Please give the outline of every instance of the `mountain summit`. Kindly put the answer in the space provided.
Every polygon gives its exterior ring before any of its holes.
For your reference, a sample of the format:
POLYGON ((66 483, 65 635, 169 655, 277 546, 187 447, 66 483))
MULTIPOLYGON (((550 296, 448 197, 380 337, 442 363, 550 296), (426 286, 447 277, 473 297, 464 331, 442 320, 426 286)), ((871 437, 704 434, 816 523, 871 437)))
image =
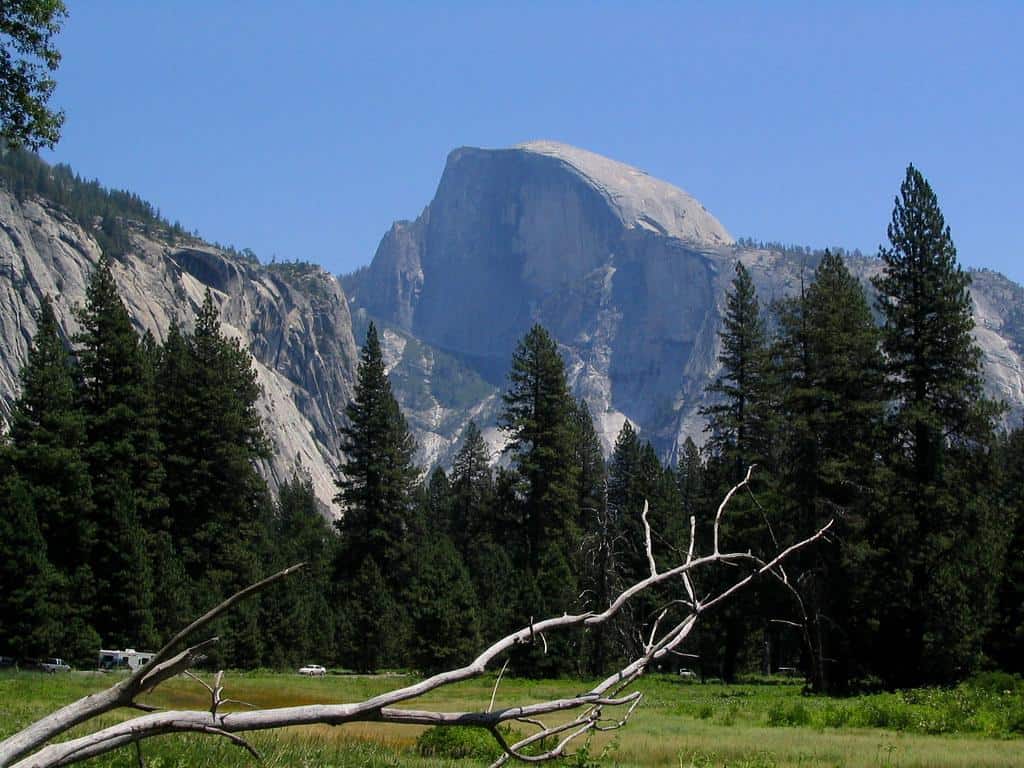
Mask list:
POLYGON ((558 142, 542 140, 521 143, 513 149, 553 158, 561 162, 604 195, 611 209, 617 213, 625 228, 639 227, 701 246, 714 247, 733 244, 733 238, 720 223, 701 203, 688 193, 639 169, 582 149, 558 142))
MULTIPOLYGON (((509 149, 458 148, 450 153, 434 198, 415 222, 397 221, 383 238, 370 267, 345 281, 357 326, 377 319, 390 352, 392 381, 420 441, 424 463, 447 459, 467 418, 493 424, 512 351, 533 323, 542 323, 558 341, 575 395, 586 400, 607 450, 627 418, 666 456, 671 458, 687 436, 703 442, 705 387, 718 375, 719 333, 725 296, 738 259, 750 270, 764 305, 797 292, 821 257, 804 249, 757 248, 737 244, 718 220, 693 196, 634 167, 565 144, 535 140, 509 149)), ((1019 326, 1010 294, 1019 295, 1019 287, 989 272, 974 282, 975 318, 991 394, 1009 402, 1018 416, 1024 403, 1019 326)), ((882 268, 877 258, 848 258, 849 268, 865 282, 882 268)), ((496 448, 501 435, 484 429, 496 448)))

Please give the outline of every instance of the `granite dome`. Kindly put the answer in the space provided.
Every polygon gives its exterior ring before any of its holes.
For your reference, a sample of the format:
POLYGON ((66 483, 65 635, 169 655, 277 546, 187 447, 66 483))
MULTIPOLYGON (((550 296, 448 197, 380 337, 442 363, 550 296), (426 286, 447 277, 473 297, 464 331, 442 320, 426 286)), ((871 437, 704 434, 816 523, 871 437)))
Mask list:
POLYGON ((573 146, 553 141, 541 140, 518 144, 514 149, 554 158, 564 164, 602 194, 627 228, 639 227, 697 245, 715 247, 734 244, 733 238, 720 222, 695 198, 685 191, 669 183, 656 178, 637 168, 573 146))

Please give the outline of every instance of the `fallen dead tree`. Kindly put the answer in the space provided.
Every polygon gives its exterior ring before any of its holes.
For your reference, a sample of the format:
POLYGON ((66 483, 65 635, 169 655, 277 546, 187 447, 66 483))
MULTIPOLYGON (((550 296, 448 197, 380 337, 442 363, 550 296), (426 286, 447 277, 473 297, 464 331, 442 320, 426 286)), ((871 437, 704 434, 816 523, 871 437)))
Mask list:
POLYGON ((761 576, 771 576, 792 589, 784 568, 786 557, 824 536, 833 523, 763 559, 748 552, 720 551, 720 524, 732 497, 749 484, 752 468, 743 480, 728 492, 718 509, 713 524, 713 551, 700 557, 696 552, 696 520, 690 518, 690 541, 684 561, 667 570, 657 570, 645 503, 642 515, 649 575, 621 591, 604 610, 564 615, 533 622, 491 644, 467 665, 437 674, 417 683, 357 702, 221 712, 221 708, 233 700, 224 697, 223 672, 217 673, 212 686, 201 682, 211 695, 208 710, 161 711, 137 700, 175 675, 186 674, 216 637, 185 647, 188 638, 246 598, 300 569, 301 565, 290 567, 233 595, 182 630, 156 653, 151 663, 110 688, 75 701, 0 742, 0 768, 46 768, 69 765, 134 743, 142 765, 141 741, 155 736, 173 733, 195 733, 222 736, 259 757, 258 753, 239 733, 300 725, 320 724, 337 725, 361 721, 441 726, 454 724, 488 729, 504 753, 493 765, 499 766, 512 759, 536 763, 566 755, 571 743, 588 733, 623 727, 641 700, 641 693, 628 688, 655 661, 677 650, 690 634, 703 613, 725 601, 761 576), (518 645, 537 642, 546 646, 546 634, 576 627, 595 627, 609 621, 638 595, 670 582, 681 586, 680 596, 664 607, 654 622, 640 654, 585 693, 563 698, 494 709, 502 666, 488 707, 475 712, 450 712, 396 708, 436 689, 484 674, 518 645), (746 566, 728 587, 702 598, 698 597, 692 575, 712 565, 746 566), (50 743, 72 728, 118 708, 134 708, 144 714, 73 739, 50 743), (499 726, 512 721, 527 726, 533 733, 509 743, 499 726), (541 718, 559 712, 576 712, 574 719, 548 726, 541 718))

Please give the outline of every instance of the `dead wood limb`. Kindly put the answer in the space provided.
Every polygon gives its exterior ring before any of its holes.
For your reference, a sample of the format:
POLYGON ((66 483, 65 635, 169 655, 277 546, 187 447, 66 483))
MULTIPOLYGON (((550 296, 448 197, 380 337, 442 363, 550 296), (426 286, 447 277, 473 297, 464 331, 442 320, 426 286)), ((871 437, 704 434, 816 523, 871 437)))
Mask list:
POLYGON ((175 653, 184 640, 245 598, 297 570, 296 565, 237 593, 183 629, 156 654, 152 663, 111 688, 67 706, 0 743, 0 768, 51 768, 69 765, 157 735, 172 733, 200 733, 226 737, 258 758, 258 753, 238 733, 317 723, 333 725, 362 721, 425 725, 466 725, 489 729, 504 752, 494 765, 499 766, 512 759, 533 763, 566 755, 570 744, 586 734, 624 727, 640 702, 641 693, 627 690, 656 660, 674 652, 688 638, 701 615, 762 576, 772 576, 793 590, 781 565, 788 556, 825 536, 832 523, 765 560, 747 552, 720 552, 719 525, 729 500, 750 481, 752 466, 742 481, 730 490, 715 514, 713 553, 703 556, 695 555, 696 523, 691 517, 691 538, 684 563, 660 572, 656 569, 646 503, 642 516, 650 575, 622 590, 604 609, 534 621, 491 644, 466 666, 438 673, 416 683, 353 703, 322 704, 221 713, 220 706, 232 700, 223 697, 223 673, 217 674, 212 685, 200 681, 211 695, 211 707, 204 711, 154 711, 64 742, 46 744, 70 728, 117 707, 141 707, 134 698, 177 674, 187 672, 213 638, 175 653), (545 633, 568 629, 596 627, 612 620, 637 594, 682 579, 687 598, 670 601, 659 614, 638 655, 585 693, 576 696, 495 709, 495 698, 505 667, 501 668, 486 711, 455 712, 403 709, 396 707, 441 687, 483 675, 492 663, 518 646, 539 637, 546 646, 545 633), (712 565, 743 565, 750 568, 722 590, 698 601, 690 575, 712 565), (537 731, 510 745, 497 727, 512 720, 533 725, 537 731), (539 717, 568 710, 578 712, 569 722, 547 726, 539 717), (524 750, 546 739, 556 739, 554 746, 539 754, 527 754, 524 750), (685 615, 669 620, 670 608, 683 606, 685 615), (622 712, 616 716, 606 715, 606 710, 622 712))

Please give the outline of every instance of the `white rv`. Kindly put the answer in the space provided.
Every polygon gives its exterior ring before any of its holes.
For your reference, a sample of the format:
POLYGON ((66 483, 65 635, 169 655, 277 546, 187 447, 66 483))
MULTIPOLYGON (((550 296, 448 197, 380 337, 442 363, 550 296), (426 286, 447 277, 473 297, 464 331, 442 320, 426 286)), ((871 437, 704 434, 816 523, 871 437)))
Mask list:
POLYGON ((139 652, 134 649, 116 650, 108 650, 100 649, 98 653, 98 668, 102 670, 127 669, 133 672, 149 663, 155 654, 151 652, 139 652))

